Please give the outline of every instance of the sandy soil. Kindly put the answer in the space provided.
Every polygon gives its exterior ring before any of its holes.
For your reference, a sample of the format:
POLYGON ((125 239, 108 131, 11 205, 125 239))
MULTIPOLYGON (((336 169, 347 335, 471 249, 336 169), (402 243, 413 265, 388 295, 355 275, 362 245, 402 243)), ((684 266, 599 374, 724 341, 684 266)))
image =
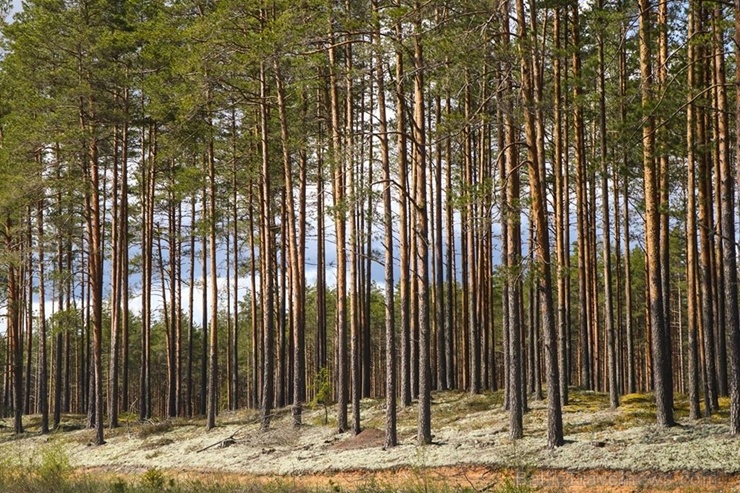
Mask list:
POLYGON ((168 422, 143 424, 133 423, 108 431, 105 446, 91 446, 92 431, 86 430, 59 432, 43 437, 33 433, 18 438, 5 431, 0 434, 0 454, 25 463, 35 460, 49 447, 62 449, 76 468, 128 475, 154 467, 180 474, 213 474, 271 478, 278 476, 318 483, 330 476, 338 485, 346 480, 349 485, 375 478, 384 481, 437 481, 480 489, 506 480, 565 491, 594 491, 594 485, 609 486, 609 491, 686 491, 687 486, 703 491, 720 488, 740 488, 740 439, 729 436, 724 417, 691 421, 683 417, 675 428, 660 429, 653 425, 650 407, 643 395, 614 411, 609 410, 604 396, 587 393, 574 395, 573 403, 565 408, 566 445, 553 451, 545 447, 545 402, 533 402, 525 418, 525 438, 514 442, 508 438, 508 414, 501 408, 499 395, 469 396, 462 393, 445 392, 434 395, 433 422, 434 444, 420 447, 415 444, 415 407, 399 410, 399 447, 384 451, 383 402, 364 400, 362 407, 364 431, 355 437, 350 433, 337 434, 332 423, 323 425, 323 409, 305 410, 303 427, 293 429, 288 409, 277 412, 269 432, 260 432, 256 414, 249 411, 221 414, 218 427, 206 433, 202 421, 178 419, 168 422))

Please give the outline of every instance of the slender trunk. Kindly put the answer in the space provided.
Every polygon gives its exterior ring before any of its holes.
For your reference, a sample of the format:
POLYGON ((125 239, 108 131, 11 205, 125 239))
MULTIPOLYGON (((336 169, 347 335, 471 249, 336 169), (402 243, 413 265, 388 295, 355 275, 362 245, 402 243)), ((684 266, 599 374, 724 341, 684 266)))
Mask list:
MULTIPOLYGON (((377 49, 375 66, 378 88, 378 107, 380 152, 383 177, 384 251, 384 281, 385 323, 386 361, 385 389, 386 393, 386 417, 385 448, 395 447, 398 443, 396 424, 397 419, 396 410, 396 365, 394 296, 393 219, 388 129, 385 93, 384 73, 381 52, 381 40, 380 25, 379 20, 375 23, 374 42, 377 49)), ((373 0, 374 13, 378 11, 378 0, 373 0)))
MULTIPOLYGON (((58 330, 56 335, 54 349, 55 362, 54 365, 54 403, 53 426, 55 430, 59 427, 61 420, 61 416, 63 404, 62 400, 63 380, 63 366, 64 362, 63 355, 64 343, 62 330, 58 330)), ((57 239, 57 250, 56 275, 57 283, 56 287, 58 299, 58 307, 60 311, 64 311, 65 289, 65 282, 63 281, 64 265, 64 238, 60 235, 57 239)), ((56 177, 60 178, 59 148, 56 145, 54 157, 57 167, 57 173, 56 177)), ((56 199, 58 213, 62 212, 62 195, 60 191, 56 199)), ((11 326, 8 324, 9 335, 11 335, 11 326)))
MULTIPOLYGON (((520 174, 516 145, 518 135, 512 114, 513 82, 508 74, 505 80, 504 95, 507 99, 507 106, 505 112, 505 154, 506 172, 502 174, 506 179, 506 193, 504 214, 506 218, 506 255, 507 277, 506 319, 508 323, 506 329, 508 362, 507 401, 509 410, 509 436, 513 439, 523 438, 523 416, 521 358, 521 337, 520 310, 521 300, 519 274, 521 268, 520 221, 519 201, 520 197, 520 174)), ((510 24, 504 21, 504 34, 502 40, 506 48, 510 43, 510 24)), ((508 0, 503 0, 501 16, 508 20, 510 13, 510 4, 508 0)), ((511 67, 505 66, 504 73, 510 72, 511 67)))
MULTIPOLYGON (((636 383, 634 350, 632 292, 631 255, 631 242, 629 213, 630 181, 628 153, 625 146, 622 155, 622 165, 625 170, 623 182, 624 205, 623 209, 624 227, 624 288, 625 294, 624 309, 626 348, 625 362, 626 370, 626 393, 633 393, 637 391, 636 383)), ((621 42, 619 54, 619 81, 620 103, 620 124, 624 125, 627 120, 627 60, 625 43, 621 42)), ((620 26, 620 38, 623 42, 626 38, 627 27, 625 19, 620 26)))
MULTIPOLYGON (((699 271, 699 286, 701 309, 701 325, 703 329, 705 362, 705 380, 707 407, 705 411, 709 414, 718 410, 717 378, 715 352, 715 322, 713 270, 712 254, 713 248, 713 223, 711 214, 712 200, 712 170, 707 148, 709 144, 706 125, 706 115, 702 103, 707 100, 700 95, 699 104, 694 106, 695 116, 695 141, 697 146, 694 150, 697 165, 698 195, 698 229, 700 238, 699 271)), ((706 87, 705 68, 703 59, 706 54, 703 46, 699 45, 695 47, 698 64, 694 75, 697 86, 700 90, 706 87)), ((697 14, 694 18, 695 26, 700 33, 703 28, 703 13, 702 1, 696 2, 697 14)))
POLYGON ((345 193, 347 166, 352 164, 346 162, 346 157, 342 152, 342 143, 340 127, 340 104, 336 71, 338 66, 333 27, 330 27, 329 63, 332 143, 333 161, 333 186, 335 211, 334 215, 336 235, 337 278, 336 297, 336 350, 337 359, 336 372, 337 414, 337 428, 340 433, 348 430, 347 415, 347 402, 349 383, 347 372, 347 290, 346 267, 347 262, 346 239, 346 212, 347 200, 345 193))
POLYGON ((191 226, 190 241, 190 260, 188 272, 189 277, 188 282, 189 289, 188 298, 188 326, 186 362, 185 415, 190 418, 193 414, 194 385, 193 378, 193 365, 194 353, 193 349, 194 341, 194 304, 195 278, 196 236, 194 227, 196 218, 196 196, 194 193, 191 199, 191 209, 190 222, 191 226))
POLYGON ((288 122, 285 104, 285 97, 282 78, 278 61, 274 61, 274 66, 276 81, 277 103, 280 121, 282 148, 283 169, 286 192, 286 205, 288 226, 287 231, 288 238, 287 245, 290 262, 290 269, 292 305, 291 313, 294 338, 293 343, 293 399, 292 414, 294 426, 300 426, 302 417, 302 402, 305 398, 304 365, 305 358, 304 351, 304 324, 303 303, 301 295, 303 288, 302 268, 300 262, 297 227, 297 221, 295 215, 297 209, 294 197, 293 173, 289 145, 288 122))
POLYGON ((416 255, 417 263, 416 282, 418 303, 419 347, 419 409, 417 439, 419 445, 429 444, 432 440, 431 431, 431 387, 429 293, 428 219, 426 193, 426 136, 424 96, 424 63, 422 45, 421 5, 420 0, 415 1, 416 16, 413 39, 414 43, 414 64, 415 74, 414 78, 413 157, 413 166, 416 188, 414 193, 415 205, 414 235, 416 242, 416 255))
POLYGON ((663 293, 661 282, 660 257, 660 234, 658 185, 656 164, 654 158, 654 118, 651 113, 653 99, 650 37, 650 15, 652 11, 650 0, 640 0, 639 32, 640 48, 640 67, 642 78, 642 101, 643 121, 642 132, 644 177, 646 249, 648 276, 648 303, 650 320, 653 379, 657 409, 656 414, 658 425, 664 427, 673 426, 673 397, 670 350, 670 336, 664 329, 663 293))
MULTIPOLYGON (((694 138, 695 130, 695 105, 693 101, 695 94, 696 48, 694 44, 690 44, 687 49, 689 67, 687 71, 688 93, 687 116, 687 132, 686 136, 687 148, 687 218, 686 223, 687 245, 687 305, 688 339, 688 381, 689 415, 690 419, 699 419, 700 415, 699 390, 700 385, 699 376, 698 320, 697 309, 697 263, 698 249, 696 233, 696 163, 694 138)), ((689 38, 695 35, 696 14, 693 0, 688 12, 688 34, 689 38)))
POLYGON ((180 395, 181 318, 180 299, 178 287, 180 283, 178 268, 180 260, 178 252, 180 243, 179 236, 178 216, 179 202, 176 198, 174 190, 175 182, 174 160, 170 164, 170 177, 172 189, 169 193, 168 213, 169 217, 168 226, 169 270, 168 275, 170 301, 169 302, 169 356, 170 366, 168 370, 168 381, 167 412, 169 417, 175 417, 179 415, 180 395))
POLYGON ((567 307, 568 303, 566 286, 568 282, 568 274, 566 268, 566 259, 569 255, 569 246, 565 241, 565 225, 569 207, 568 192, 564 182, 563 158, 564 148, 563 129, 562 58, 560 54, 561 46, 561 8, 555 8, 553 30, 556 54, 553 60, 554 94, 554 153, 553 160, 555 179, 555 218, 558 302, 557 306, 558 344, 558 353, 561 405, 568 405, 568 385, 569 381, 568 348, 569 321, 567 317, 567 307))
POLYGON ((155 133, 152 126, 146 132, 148 139, 146 143, 146 154, 143 159, 142 178, 142 222, 143 226, 142 237, 142 320, 140 388, 140 420, 147 420, 151 415, 151 387, 150 364, 152 300, 152 271, 153 239, 155 172, 155 133))
POLYGON ((236 116, 232 114, 232 134, 234 138, 232 153, 234 160, 232 174, 232 202, 231 206, 232 224, 232 230, 233 272, 233 304, 234 310, 231 337, 231 377, 229 381, 230 392, 232 396, 231 409, 236 411, 240 406, 240 397, 241 389, 239 385, 240 380, 239 375, 239 335, 240 311, 239 280, 240 270, 239 239, 238 190, 239 184, 237 170, 237 139, 236 116))
MULTIPOLYGON (((358 243, 357 224, 357 191, 355 166, 354 137, 354 94, 352 77, 353 65, 352 38, 348 36, 344 54, 345 60, 345 103, 344 140, 346 184, 348 197, 344 209, 346 215, 344 219, 349 223, 349 278, 348 282, 350 343, 350 373, 352 420, 352 430, 355 435, 360 433, 361 429, 360 409, 361 389, 359 303, 358 243)), ((348 2, 346 14, 351 15, 348 2)))
POLYGON ((46 278, 45 277, 45 253, 44 222, 44 200, 40 200, 37 207, 38 257, 38 266, 39 288, 38 292, 39 306, 39 331, 38 335, 39 341, 39 381, 37 401, 38 401, 38 411, 41 415, 41 434, 49 433, 48 385, 47 335, 47 329, 45 307, 46 298, 45 289, 46 278))
MULTIPOLYGON (((204 180, 201 192, 201 218, 204 224, 204 228, 200 237, 201 249, 202 286, 201 299, 202 306, 201 331, 200 378, 199 415, 206 415, 207 409, 208 369, 207 353, 208 343, 208 314, 209 310, 208 303, 208 287, 209 283, 208 276, 209 272, 208 257, 209 246, 207 241, 206 226, 208 220, 207 215, 208 199, 207 195, 206 180, 204 180)), ((202 165, 207 166, 207 158, 202 165)), ((207 168, 204 170, 207 176, 207 168)))
POLYGON ((587 389, 593 389, 593 382, 590 361, 591 357, 589 327, 590 327, 588 301, 587 253, 586 198, 585 194, 586 166, 585 144, 582 100, 580 38, 579 5, 573 4, 572 32, 573 52, 572 58, 574 83, 573 88, 574 111, 573 120, 575 136, 576 184, 577 229, 578 245, 578 283, 580 350, 580 380, 581 386, 587 389))
MULTIPOLYGON (((669 155, 665 143, 668 139, 666 126, 662 116, 658 112, 658 120, 660 125, 656 130, 656 144, 658 168, 657 184, 659 188, 658 195, 658 206, 660 223, 659 230, 661 288, 663 304, 663 330, 667 341, 671 341, 671 302, 670 251, 669 198, 669 155)), ((658 36, 657 77, 656 91, 660 94, 667 93, 668 73, 668 0, 658 0, 657 30, 658 36)), ((672 371, 664 367, 663 371, 673 384, 672 371)), ((670 368, 672 362, 672 351, 669 345, 667 360, 670 368)))
POLYGON ((396 109, 397 151, 399 171, 400 191, 399 251, 400 261, 399 283, 400 297, 401 367, 400 372, 401 388, 400 392, 401 404, 405 407, 410 406, 412 399, 411 368, 411 333, 410 306, 410 273, 408 223, 408 194, 407 177, 409 173, 407 151, 405 90, 403 85, 404 75, 403 52, 400 48, 403 40, 403 35, 400 23, 395 25, 396 42, 398 47, 396 51, 396 109))
POLYGON ((172 233, 174 245, 173 254, 175 259, 172 265, 171 281, 174 285, 172 296, 172 303, 174 312, 175 322, 174 332, 175 334, 175 388, 174 393, 175 403, 174 416, 182 416, 182 337, 183 321, 182 296, 182 202, 178 201, 176 205, 176 224, 172 229, 172 233))
POLYGON ((103 299, 103 271, 101 210, 98 153, 97 143, 94 136, 89 144, 88 154, 89 164, 88 172, 89 188, 85 198, 88 212, 87 229, 89 244, 88 273, 90 285, 89 290, 91 295, 92 311, 92 352, 94 384, 95 445, 104 445, 104 433, 103 412, 104 408, 103 395, 102 351, 103 299))
MULTIPOLYGON (((116 137, 119 141, 115 143, 116 158, 114 162, 113 177, 113 215, 111 228, 112 234, 112 282, 111 325, 109 371, 109 389, 108 402, 109 424, 111 428, 118 427, 119 399, 119 376, 122 326, 127 318, 127 313, 123 312, 123 297, 129 294, 123 290, 124 283, 123 277, 128 271, 123 261, 127 254, 126 224, 128 219, 124 212, 127 208, 124 204, 127 198, 124 194, 127 189, 127 185, 123 183, 123 178, 127 179, 128 157, 128 124, 124 123, 120 131, 120 137, 116 131, 116 137)), ((124 90, 124 105, 128 103, 128 92, 124 90)))
MULTIPOLYGON (((447 374, 448 370, 446 356, 446 319, 445 311, 450 309, 446 303, 444 282, 443 247, 443 238, 444 234, 442 218, 443 204, 442 140, 440 138, 436 147, 436 163, 434 179, 435 187, 434 208, 435 206, 434 245, 435 279, 435 315, 436 337, 436 384, 438 390, 447 390, 448 386, 447 374)), ((438 122, 442 119, 441 98, 437 95, 436 102, 436 118, 438 122)), ((378 70, 379 79, 382 76, 382 65, 378 70)))
MULTIPOLYGON (((599 143, 601 172, 603 251, 604 307, 604 319, 607 339, 608 381, 611 408, 615 409, 619 404, 619 391, 617 377, 616 329, 614 322, 611 252, 611 234, 608 178, 609 174, 607 156, 606 90, 605 79, 604 42, 603 33, 606 26, 600 26, 598 38, 599 78, 599 143)), ((599 0, 599 9, 604 9, 604 2, 599 0)))
POLYGON ((250 201, 249 228, 250 234, 248 235, 250 251, 250 276, 251 290, 250 302, 252 342, 252 388, 251 403, 253 408, 258 408, 261 404, 261 391, 262 361, 260 358, 260 348, 264 349, 261 344, 261 338, 260 321, 258 320, 257 277, 257 263, 255 243, 255 235, 259 233, 255 231, 254 218, 256 213, 254 205, 254 184, 250 181, 249 192, 250 201))
MULTIPOLYGON (((12 398, 14 422, 14 433, 19 434, 24 432, 22 420, 23 409, 21 404, 23 392, 22 369, 23 365, 22 358, 22 352, 20 318, 20 304, 21 300, 20 287, 18 280, 18 270, 14 262, 9 262, 7 277, 7 307, 6 312, 10 351, 12 352, 12 367, 8 369, 12 374, 12 381, 13 393, 12 398)), ((15 222, 8 214, 5 221, 5 248, 8 253, 17 255, 19 250, 15 222)))
POLYGON ((260 64, 260 123, 261 145, 261 183, 259 196, 260 206, 260 250, 262 265, 260 278, 262 286, 262 307, 263 347, 264 355, 262 365, 263 374, 262 379, 261 429, 266 432, 270 426, 274 394, 274 352, 275 348, 274 305, 274 285, 272 269, 274 256, 272 235, 273 223, 271 202, 272 196, 268 139, 268 125, 267 84, 265 62, 260 64))
MULTIPOLYGON (((218 397, 219 393, 218 382, 218 309, 217 264, 216 237, 216 174, 215 167, 214 142, 212 137, 209 141, 207 154, 208 174, 208 235, 210 255, 210 304, 209 343, 208 347, 209 355, 209 368, 207 414, 206 430, 210 430, 215 426, 215 420, 218 408, 218 397)), ((209 127, 213 126, 209 121, 209 127)))
POLYGON ((112 252, 111 257, 111 322, 109 368, 108 381, 108 403, 109 425, 112 429, 118 426, 118 383, 120 341, 121 309, 120 294, 121 288, 121 249, 122 245, 121 238, 120 224, 123 219, 121 215, 121 203, 119 179, 119 172, 120 164, 126 151, 125 139, 120 136, 125 130, 121 131, 116 125, 114 132, 114 150, 112 188, 111 248, 112 252))
MULTIPOLYGON (((476 220, 474 197, 473 144, 474 139, 472 125, 466 125, 464 132, 464 176, 467 193, 465 209, 462 213, 463 217, 465 234, 465 255, 461 260, 467 268, 464 296, 467 300, 465 308, 467 312, 468 341, 467 345, 468 385, 468 391, 472 394, 478 394, 480 390, 480 344, 479 323, 476 312, 477 294, 480 287, 477 282, 479 277, 476 273, 476 242, 475 234, 476 220)), ((466 83, 464 103, 465 120, 470 122, 471 118, 471 91, 470 82, 466 73, 466 83)))
MULTIPOLYGON (((549 231, 543 180, 541 173, 540 159, 545 159, 538 153, 543 147, 537 143, 538 134, 535 127, 537 117, 534 94, 537 84, 534 80, 540 75, 531 61, 537 59, 537 54, 521 53, 522 90, 525 106, 524 117, 530 194, 532 198, 531 209, 536 234, 535 257, 535 265, 539 296, 538 300, 543 326, 548 392, 548 446, 552 448, 564 445, 558 367, 557 341, 552 294, 552 284, 549 231)), ((532 2, 529 7, 533 32, 528 33, 525 18, 524 0, 517 0, 517 13, 518 35, 521 40, 531 40, 536 33, 536 11, 532 2)), ((510 399, 516 392, 515 387, 511 386, 510 399)), ((544 135, 539 133, 539 138, 544 139, 544 135)), ((512 425, 512 438, 520 438, 514 436, 512 425)), ((513 340, 518 334, 512 334, 513 340)), ((512 308, 510 303, 510 317, 512 308)), ((512 366, 516 365, 512 359, 512 366)), ((518 351, 514 350, 512 356, 518 351)))
POLYGON ((24 386, 25 384, 23 407, 25 414, 35 414, 35 410, 31 406, 32 387, 33 377, 32 370, 33 348, 33 330, 34 326, 33 321, 34 318, 32 301, 34 296, 33 262, 32 247, 33 243, 32 210, 30 206, 26 206, 24 213, 24 233, 25 239, 22 247, 24 258, 24 263, 20 274, 23 292, 21 302, 24 312, 21 323, 25 328, 25 334, 27 351, 25 353, 24 386))
POLYGON ((317 189, 317 253, 316 304, 316 324, 317 328, 316 337, 316 373, 327 367, 327 330, 326 309, 325 252, 324 223, 325 219, 324 198, 325 191, 324 187, 323 166, 323 157, 320 150, 317 160, 317 181, 316 185, 317 189))

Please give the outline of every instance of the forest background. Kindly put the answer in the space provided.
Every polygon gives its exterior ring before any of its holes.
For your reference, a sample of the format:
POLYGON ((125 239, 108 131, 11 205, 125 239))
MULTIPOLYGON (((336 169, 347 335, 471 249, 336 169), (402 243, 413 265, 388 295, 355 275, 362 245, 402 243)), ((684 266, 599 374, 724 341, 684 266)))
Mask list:
POLYGON ((396 445, 396 409, 418 399, 418 442, 431 442, 431 390, 464 389, 474 394, 504 388, 511 438, 520 438, 527 399, 547 397, 549 446, 563 445, 562 409, 571 386, 608 393, 614 408, 625 393, 654 392, 658 426, 673 426, 673 392, 688 393, 691 419, 719 410, 719 396, 730 396, 730 432, 740 432, 740 328, 738 324, 736 196, 738 69, 740 6, 701 0, 667 2, 463 1, 253 1, 32 0, 3 25, 0 76, 0 190, 2 289, 6 323, 2 339, 2 407, 21 433, 24 413, 40 413, 43 433, 59 424, 62 412, 87 413, 100 445, 123 411, 141 417, 206 415, 209 430, 221 409, 260 408, 266 430, 275 408, 290 405, 296 426, 307 401, 336 402, 336 427, 360 433, 362 397, 386 398, 386 447, 396 445))

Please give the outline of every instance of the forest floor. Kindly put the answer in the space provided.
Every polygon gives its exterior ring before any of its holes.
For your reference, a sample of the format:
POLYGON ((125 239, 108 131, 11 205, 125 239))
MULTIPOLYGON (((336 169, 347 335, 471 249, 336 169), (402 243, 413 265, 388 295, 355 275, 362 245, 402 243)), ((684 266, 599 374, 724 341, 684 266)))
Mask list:
POLYGON ((218 418, 218 427, 206 432, 203 419, 179 419, 140 423, 132 416, 125 416, 121 427, 106 431, 106 445, 92 446, 93 430, 82 429, 85 417, 65 414, 60 430, 46 436, 38 435, 38 415, 26 418, 26 433, 19 437, 12 434, 9 421, 0 432, 0 467, 41 461, 52 450, 65 455, 73 468, 83 473, 130 476, 141 474, 154 467, 174 477, 207 477, 239 482, 282 480, 317 488, 356 489, 364 484, 411 485, 426 492, 428 485, 443 485, 447 489, 467 489, 471 491, 494 491, 501 485, 511 486, 513 491, 676 491, 740 491, 740 439, 728 435, 728 400, 722 400, 720 414, 694 421, 688 419, 685 399, 676 399, 677 426, 665 430, 656 427, 651 396, 634 394, 623 397, 620 408, 610 411, 607 395, 573 390, 563 415, 566 445, 552 451, 545 446, 546 412, 544 401, 530 401, 530 410, 524 417, 525 438, 513 442, 508 436, 508 413, 503 409, 501 392, 473 396, 460 392, 433 392, 432 424, 434 444, 420 447, 415 444, 417 407, 399 409, 398 424, 400 446, 384 451, 384 401, 363 400, 361 410, 363 430, 359 435, 336 432, 336 422, 332 420, 334 408, 329 409, 329 422, 324 425, 324 408, 304 409, 304 426, 292 428, 289 408, 276 411, 270 432, 259 432, 259 415, 254 411, 223 412, 218 418))

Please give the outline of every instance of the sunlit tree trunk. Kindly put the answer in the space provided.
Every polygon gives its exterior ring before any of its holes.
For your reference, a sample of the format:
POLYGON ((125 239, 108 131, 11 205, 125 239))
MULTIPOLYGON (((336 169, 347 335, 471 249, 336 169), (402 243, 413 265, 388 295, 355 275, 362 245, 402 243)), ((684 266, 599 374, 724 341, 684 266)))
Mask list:
POLYGON ((419 348, 419 409, 417 439, 419 445, 430 444, 432 440, 431 429, 431 385, 430 340, 429 263, 428 242, 429 230, 427 206, 426 181, 426 134, 424 88, 424 73, 425 69, 422 46, 421 1, 415 0, 415 16, 413 40, 414 52, 414 107, 412 133, 414 142, 413 149, 413 172, 415 176, 414 205, 414 236, 416 240, 416 249, 415 253, 417 260, 416 283, 418 302, 419 348))
MULTIPOLYGON (((185 411, 185 416, 190 418, 193 414, 193 408, 194 390, 193 386, 194 340, 194 295, 195 279, 196 235, 195 228, 191 227, 189 247, 189 266, 188 273, 189 277, 188 282, 189 289, 188 298, 188 330, 187 341, 186 364, 185 411)), ((191 210, 190 221, 191 225, 195 225, 196 215, 196 196, 195 192, 191 198, 191 210)))
POLYGON ((156 139, 155 129, 151 126, 147 129, 143 129, 147 138, 141 169, 142 178, 142 233, 142 303, 141 356, 139 410, 140 419, 145 420, 151 417, 151 385, 150 365, 152 301, 152 285, 153 281, 152 268, 153 246, 154 200, 155 179, 156 139))
MULTIPOLYGON (((276 78, 277 99, 280 122, 282 147, 283 168, 286 192, 286 206, 288 225, 287 232, 288 238, 287 245, 290 262, 290 267, 292 306, 291 315, 294 334, 293 349, 294 374, 293 389, 293 402, 292 413, 294 426, 300 426, 302 418, 302 403, 305 399, 304 364, 305 359, 304 346, 304 320, 302 295, 304 288, 303 269, 300 261, 296 212, 299 207, 295 204, 292 162, 289 145, 288 121, 285 103, 285 93, 283 83, 283 79, 278 62, 274 61, 274 67, 276 78)), ((299 205, 303 211, 305 201, 301 201, 299 205)), ((302 169, 306 168, 302 163, 302 169)), ((305 221, 305 215, 301 218, 305 221)))
MULTIPOLYGON (((705 368, 705 413, 717 412, 718 408, 715 331, 714 289, 712 252, 714 247, 712 233, 714 228, 711 211, 712 191, 712 170, 708 148, 709 143, 706 124, 706 111, 703 103, 710 100, 700 91, 697 95, 698 104, 694 105, 694 120, 695 124, 694 135, 697 179, 698 183, 698 226, 700 247, 699 258, 699 279, 700 306, 705 368)), ((707 48, 701 44, 696 45, 696 64, 694 76, 697 88, 702 91, 707 85, 705 57, 707 48)), ((698 33, 703 30, 703 9, 702 2, 698 1, 695 6, 697 10, 693 20, 698 33)))
MULTIPOLYGON (((384 74, 382 52, 380 24, 379 18, 375 22, 373 41, 377 51, 375 55, 375 71, 377 79, 378 99, 378 115, 380 154, 382 169, 383 191, 384 253, 384 289, 385 311, 386 373, 385 377, 386 403, 386 411, 385 448, 396 447, 398 441, 397 437, 396 392, 396 351, 394 291, 394 245, 393 228, 392 189, 390 165, 388 129, 384 74)), ((379 6, 378 0, 373 0, 373 10, 377 14, 379 6)))
MULTIPOLYGON (((525 106, 524 111, 525 137, 527 145, 527 160, 531 200, 531 212, 535 232, 535 263, 538 298, 543 330, 548 393, 548 424, 547 428, 548 446, 552 448, 564 445, 558 367, 557 339, 554 315, 549 233, 545 195, 544 178, 541 174, 540 160, 545 158, 538 153, 544 148, 537 141, 536 121, 537 115, 534 96, 537 85, 536 79, 540 74, 537 68, 537 53, 527 53, 520 42, 520 55, 522 79, 522 92, 525 106)), ((517 0, 517 19, 519 40, 531 40, 536 34, 536 10, 530 5, 532 32, 528 32, 527 27, 524 0, 517 0)), ((515 387, 511 387, 510 398, 516 393, 515 387)), ((512 353, 512 367, 514 363, 515 349, 512 353)), ((520 438, 514 436, 514 426, 511 431, 512 438, 520 438)), ((540 138, 544 139, 544 134, 539 134, 540 138)), ((510 303, 510 318, 512 308, 510 303)), ((514 334, 511 339, 517 339, 514 334)))
MULTIPOLYGON (((609 177, 607 140, 605 63, 603 31, 607 27, 602 25, 598 37, 598 48, 599 70, 598 76, 599 106, 599 146, 601 174, 602 210, 604 302, 604 319, 607 339, 608 381, 611 408, 615 409, 619 404, 619 387, 617 377, 617 371, 616 330, 614 322, 614 299, 612 283, 611 246, 611 233, 608 178, 609 177)), ((599 9, 604 9, 603 0, 599 0, 599 9)))
POLYGON ((259 200, 260 204, 260 249, 261 269, 260 273, 262 305, 263 348, 262 375, 261 430, 268 431, 271 421, 275 387, 274 367, 275 337, 274 308, 274 274, 272 270, 274 263, 273 240, 272 236, 273 222, 271 202, 272 198, 272 192, 270 172, 268 121, 267 78, 265 62, 260 63, 260 127, 261 149, 261 166, 259 200))
MULTIPOLYGON (((687 185, 686 189, 687 197, 687 218, 686 223, 687 245, 687 314, 688 336, 688 381, 689 415, 691 419, 698 419, 700 415, 699 392, 700 383, 699 378, 697 293, 698 286, 697 275, 697 265, 698 249, 696 233, 696 161, 694 149, 695 109, 693 99, 695 95, 696 47, 691 44, 687 47, 689 66, 687 71, 688 93, 687 118, 687 185)), ((688 34, 691 38, 695 33, 695 15, 694 0, 689 6, 688 19, 688 34)))
POLYGON ((348 429, 347 403, 348 397, 349 380, 347 372, 347 290, 346 267, 347 262, 346 239, 346 212, 347 200, 345 194, 347 164, 342 151, 342 145, 340 121, 341 110, 338 89, 338 77, 336 73, 338 65, 336 42, 333 26, 330 26, 328 55, 329 59, 329 88, 331 115, 332 149, 332 164, 334 203, 334 216, 336 239, 337 277, 336 294, 336 347, 335 352, 337 357, 336 372, 337 418, 337 428, 340 433, 348 429))
POLYGON ((586 200, 585 191, 586 186, 584 120, 583 122, 582 95, 580 41, 579 6, 574 3, 572 17, 572 33, 573 53, 572 58, 573 82, 573 122, 575 137, 574 147, 575 151, 576 181, 577 232, 578 244, 578 293, 579 315, 578 321, 580 338, 579 342, 580 358, 580 380, 581 386, 587 389, 593 389, 589 329, 590 325, 588 304, 589 300, 587 280, 587 241, 586 213, 585 204, 586 200))
POLYGON ((569 246, 566 242, 566 227, 569 210, 568 190, 565 183, 563 156, 564 152, 563 119, 563 61, 560 53, 561 47, 561 8, 556 7, 554 13, 553 33, 556 53, 553 59, 554 109, 554 124, 553 128, 554 150, 553 160, 555 185, 554 199, 555 203, 555 242, 557 266, 557 281, 558 303, 557 311, 558 337, 558 352, 561 404, 568 405, 569 362, 568 357, 568 348, 570 324, 568 317, 568 292, 567 287, 569 280, 566 260, 569 256, 569 246))
MULTIPOLYGON (((218 409, 218 397, 219 393, 218 384, 218 299, 217 272, 216 229, 216 175, 213 132, 209 138, 207 154, 208 176, 208 238, 210 254, 210 311, 208 357, 209 362, 207 415, 206 429, 209 430, 215 427, 215 420, 218 409)), ((209 128, 213 125, 209 123, 209 128)))
POLYGON ((653 385, 657 407, 656 418, 659 426, 673 426, 673 397, 670 350, 670 338, 664 329, 664 316, 662 294, 660 262, 660 238, 658 174, 654 157, 655 135, 654 117, 651 112, 654 98, 652 86, 652 67, 650 43, 650 17, 652 10, 650 0, 640 0, 639 30, 640 50, 640 69, 642 77, 642 86, 641 90, 643 119, 642 131, 645 207, 646 262, 648 273, 648 303, 650 320, 652 365, 653 369, 653 385))

